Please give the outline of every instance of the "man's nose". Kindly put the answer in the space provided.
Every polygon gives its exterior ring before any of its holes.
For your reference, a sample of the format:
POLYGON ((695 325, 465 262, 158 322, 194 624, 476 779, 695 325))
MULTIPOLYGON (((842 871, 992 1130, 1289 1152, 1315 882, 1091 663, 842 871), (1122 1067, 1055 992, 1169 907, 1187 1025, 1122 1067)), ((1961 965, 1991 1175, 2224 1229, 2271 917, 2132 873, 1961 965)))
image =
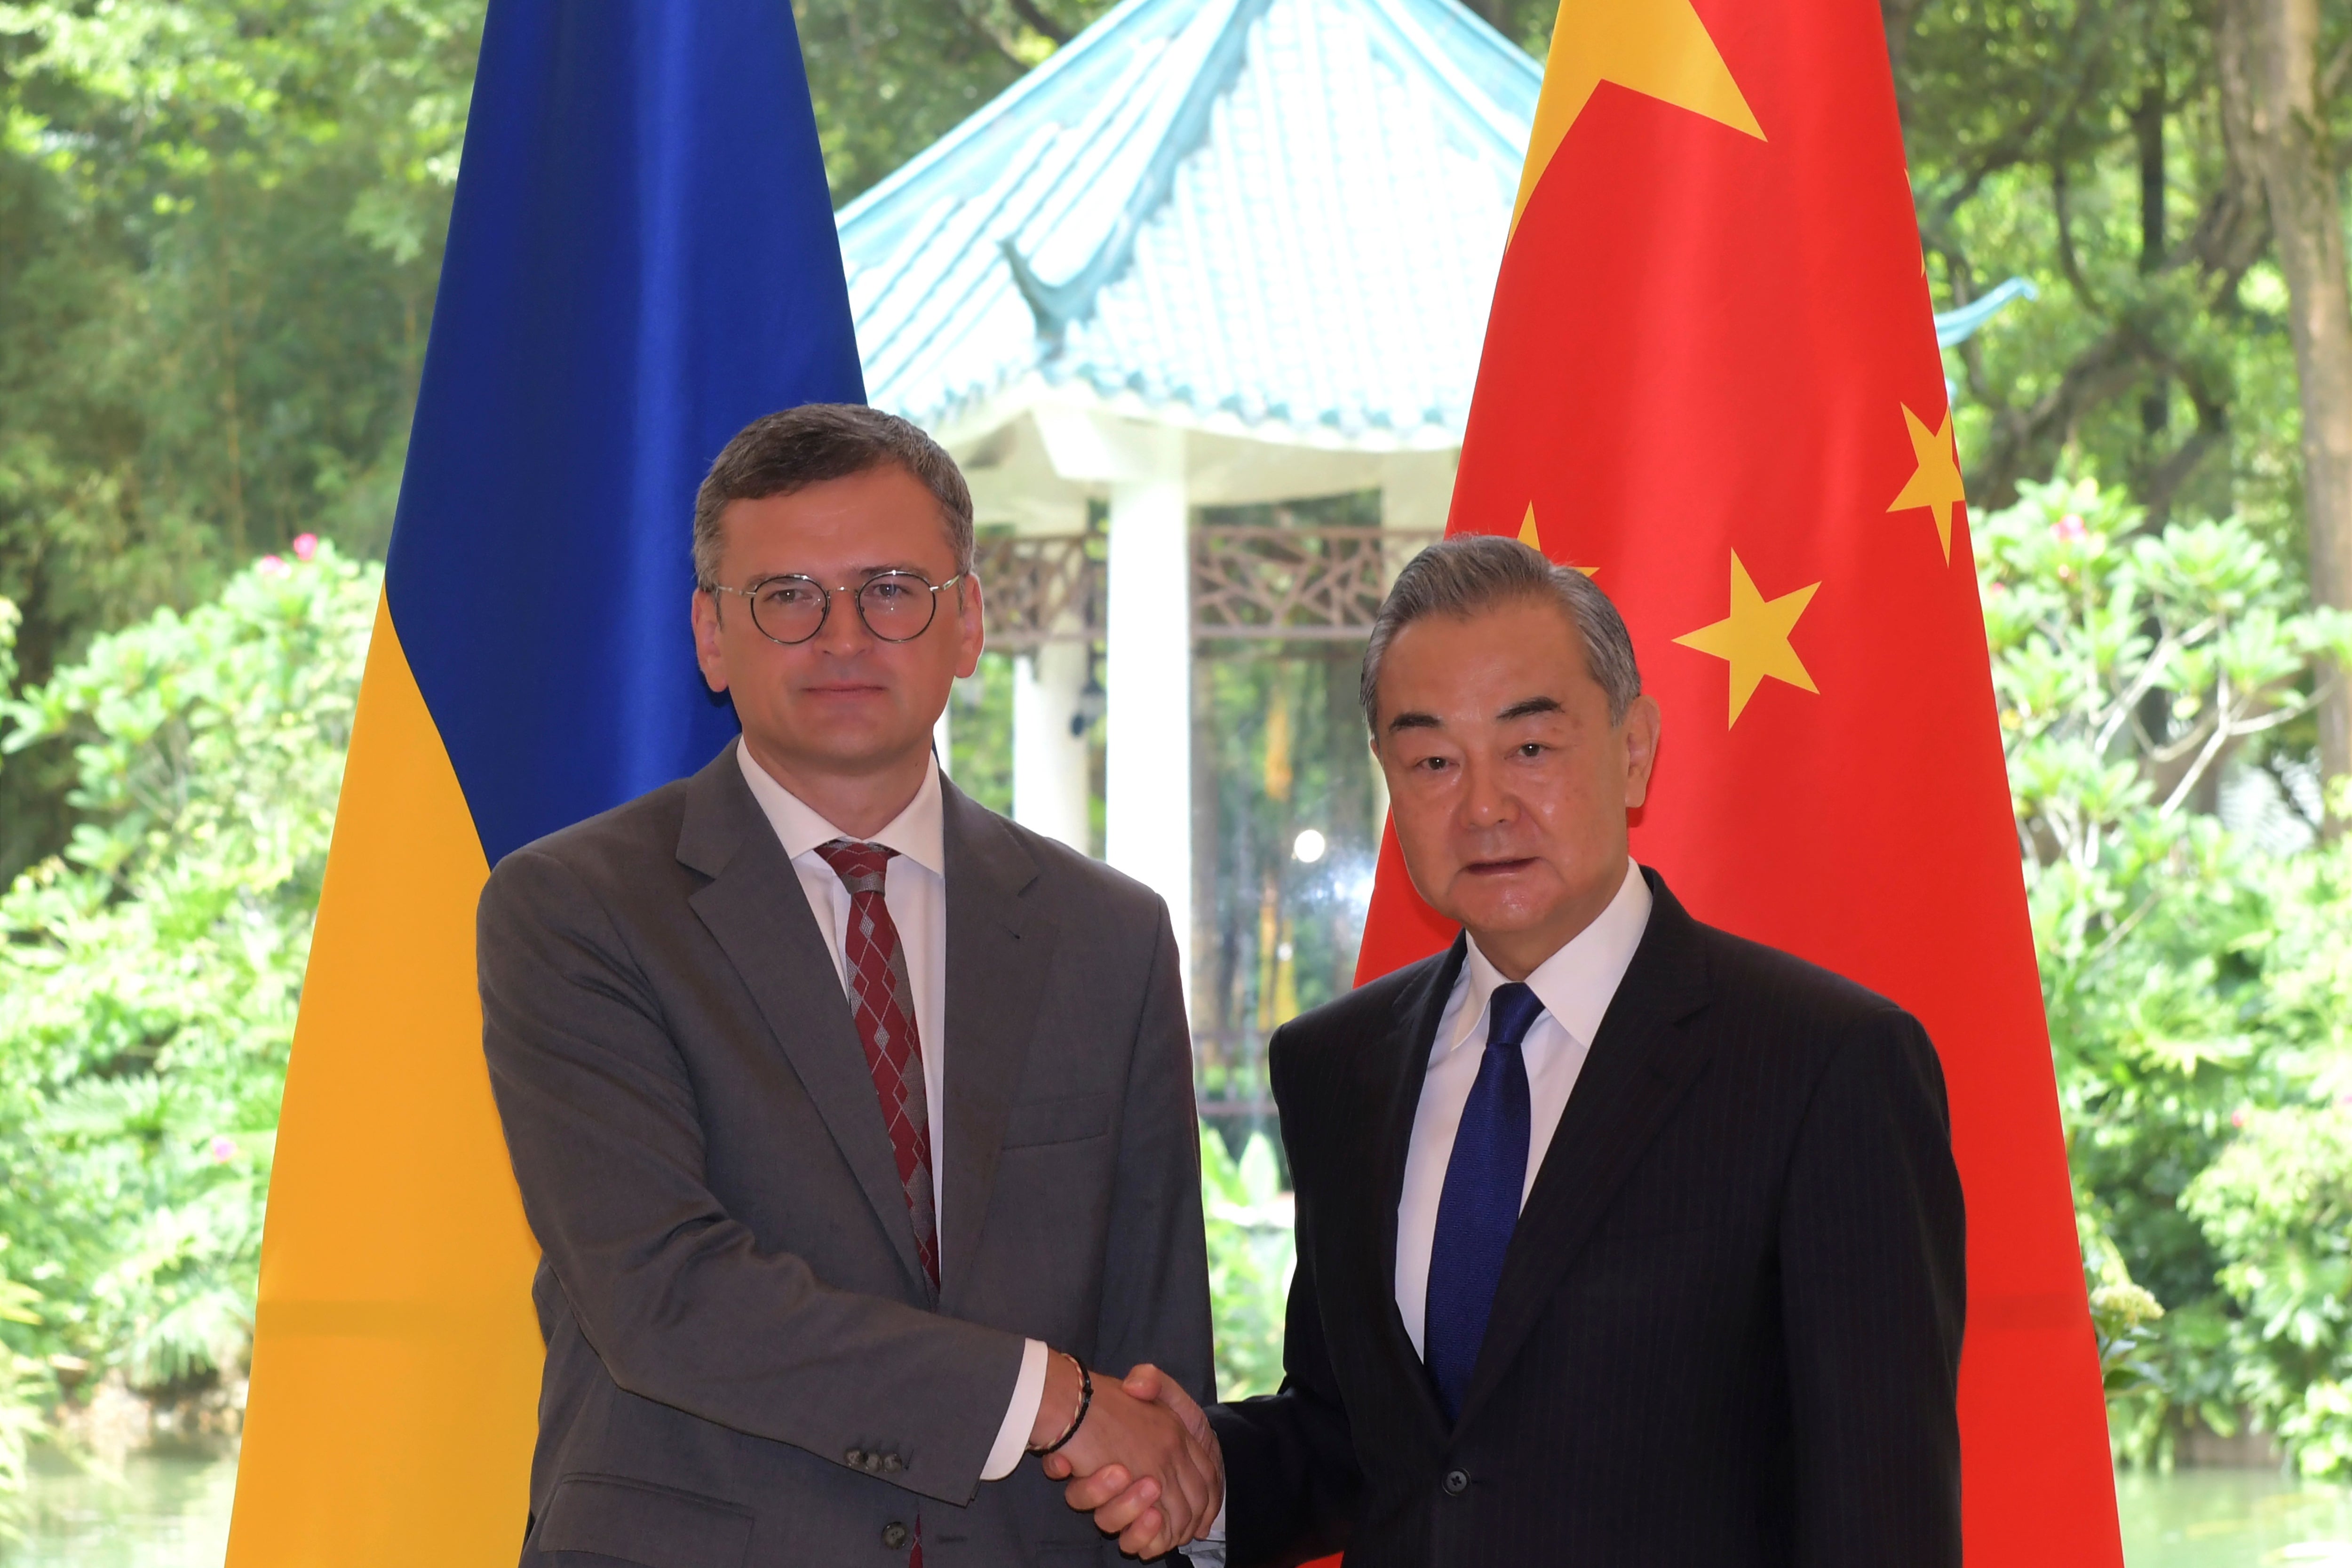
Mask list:
POLYGON ((828 589, 828 610, 817 638, 818 646, 826 652, 846 656, 863 651, 875 638, 866 625, 859 609, 858 599, 862 589, 855 584, 828 589))
POLYGON ((1517 805, 1496 771, 1479 759, 1465 759, 1464 766, 1464 787, 1461 801, 1461 815, 1465 825, 1476 828, 1487 828, 1506 824, 1516 816, 1517 805))

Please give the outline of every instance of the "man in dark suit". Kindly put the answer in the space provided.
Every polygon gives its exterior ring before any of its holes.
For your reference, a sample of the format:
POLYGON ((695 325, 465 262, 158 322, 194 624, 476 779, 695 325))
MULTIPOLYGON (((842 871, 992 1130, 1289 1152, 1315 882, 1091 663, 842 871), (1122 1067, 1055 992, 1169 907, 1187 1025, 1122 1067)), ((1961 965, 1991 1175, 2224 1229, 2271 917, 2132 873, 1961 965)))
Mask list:
POLYGON ((969 492, 949 457, 909 424, 859 407, 792 409, 751 426, 717 459, 696 504, 693 630, 705 678, 732 699, 743 734, 698 773, 509 855, 489 878, 478 926, 486 1054, 526 1213, 544 1252, 534 1289, 547 1350, 523 1564, 731 1568, 787 1564, 1118 1563, 1118 1546, 1066 1509, 1030 1453, 1088 1472, 1114 1458, 1148 1480, 1159 1507, 1128 1546, 1163 1551, 1213 1516, 1222 1484, 1212 1454, 1168 1411, 1087 1370, 1165 1358, 1173 1382, 1208 1396, 1212 1354, 1189 1043, 1168 913, 1150 890, 976 805, 940 775, 929 740, 954 679, 974 669, 983 637, 969 492))
MULTIPOLYGON (((1644 801, 1661 723, 1614 606, 1583 577, 1511 541, 1465 537, 1433 546, 1404 569, 1368 645, 1363 697, 1407 868, 1424 899, 1466 929, 1450 949, 1292 1021, 1271 1042, 1271 1074, 1297 1192, 1298 1252, 1280 1392, 1200 1414, 1183 1392, 1142 1372, 1129 1391, 1162 1399, 1221 1442, 1231 1481, 1222 1533, 1234 1568, 1290 1563, 1344 1548, 1350 1568, 1559 1563, 1622 1568, 1955 1568, 1960 1560, 1957 1379, 1964 1307, 1962 1205, 1938 1061, 1920 1026, 1894 1004, 1790 956, 1702 925, 1628 855, 1626 813, 1644 801)), ((1068 1492, 1106 1525, 1150 1516, 1152 1489, 1108 1468, 1068 1492)))

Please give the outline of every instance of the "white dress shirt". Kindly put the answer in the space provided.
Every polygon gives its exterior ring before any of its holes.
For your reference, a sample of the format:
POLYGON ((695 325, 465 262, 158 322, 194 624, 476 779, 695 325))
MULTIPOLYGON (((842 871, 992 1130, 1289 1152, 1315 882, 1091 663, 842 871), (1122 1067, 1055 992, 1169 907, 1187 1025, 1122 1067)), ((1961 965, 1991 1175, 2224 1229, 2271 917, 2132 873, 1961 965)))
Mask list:
MULTIPOLYGON (((942 797, 939 769, 934 757, 914 798, 890 823, 866 841, 898 851, 886 867, 884 900, 898 935, 912 992, 925 1084, 936 1215, 946 1212, 941 1186, 945 1148, 944 1096, 947 917, 942 797)), ((743 776, 790 858, 847 994, 843 954, 852 900, 848 889, 817 850, 830 840, 849 837, 771 777, 739 742, 736 752, 743 776)), ((1047 1346, 1027 1340, 1010 1406, 980 1476, 982 1480, 1002 1479, 1018 1467, 1042 1401, 1048 1361, 1047 1346)))
MULTIPOLYGON (((1521 1205, 1531 1190, 1594 1037, 1645 930, 1654 900, 1639 868, 1629 860, 1626 876, 1613 900, 1592 922, 1526 978, 1544 1008, 1521 1043, 1530 1096, 1529 1150, 1521 1205)), ((1439 1205, 1458 1127, 1484 1057, 1490 997, 1506 980, 1471 940, 1465 963, 1439 1020, 1411 1135, 1397 1217, 1395 1301, 1415 1351, 1423 1351, 1429 1271, 1439 1205)))

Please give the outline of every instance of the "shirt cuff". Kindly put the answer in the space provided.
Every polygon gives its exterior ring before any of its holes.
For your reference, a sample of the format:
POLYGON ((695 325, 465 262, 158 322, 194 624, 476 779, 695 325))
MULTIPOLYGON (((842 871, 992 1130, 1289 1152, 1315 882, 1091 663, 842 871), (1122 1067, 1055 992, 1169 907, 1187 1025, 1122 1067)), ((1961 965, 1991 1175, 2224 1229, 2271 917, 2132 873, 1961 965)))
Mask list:
POLYGON ((1192 1568, 1226 1568, 1226 1504, 1223 1501, 1213 1523, 1202 1537, 1181 1550, 1192 1568))
POLYGON ((1031 1338, 1025 1341, 1023 1359, 1007 1413, 980 1475, 981 1481, 999 1481, 1013 1473, 1025 1452, 1042 1402, 1048 1365, 1048 1350, 1044 1342, 1031 1338))

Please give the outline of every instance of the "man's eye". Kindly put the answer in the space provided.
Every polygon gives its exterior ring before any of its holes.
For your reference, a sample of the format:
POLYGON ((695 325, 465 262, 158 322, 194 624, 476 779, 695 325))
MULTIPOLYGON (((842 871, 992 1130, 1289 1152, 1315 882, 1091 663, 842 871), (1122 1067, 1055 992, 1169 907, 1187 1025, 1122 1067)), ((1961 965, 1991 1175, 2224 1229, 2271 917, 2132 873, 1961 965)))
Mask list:
POLYGON ((867 584, 866 592, 883 603, 896 604, 912 596, 912 586, 903 582, 886 578, 877 580, 867 584))
POLYGON ((758 599, 763 604, 781 608, 804 607, 815 604, 821 595, 812 585, 804 583, 777 583, 764 585, 757 591, 758 599))
POLYGON ((1548 749, 1541 742, 1524 742, 1518 749, 1520 756, 1531 758, 1538 756, 1548 749))

